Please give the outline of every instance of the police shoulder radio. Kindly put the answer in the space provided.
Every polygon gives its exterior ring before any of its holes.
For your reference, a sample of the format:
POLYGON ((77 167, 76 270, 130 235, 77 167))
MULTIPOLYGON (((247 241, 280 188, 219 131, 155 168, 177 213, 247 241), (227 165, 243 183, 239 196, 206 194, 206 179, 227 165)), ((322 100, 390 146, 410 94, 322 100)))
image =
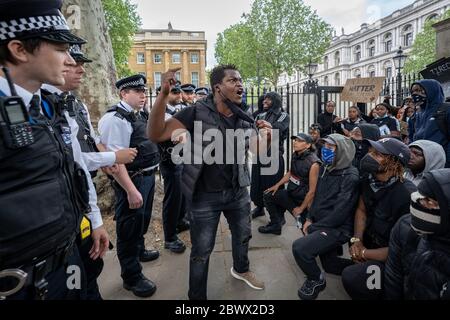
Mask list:
POLYGON ((19 149, 30 145, 34 143, 34 139, 31 126, 28 120, 28 114, 23 99, 18 96, 11 79, 7 68, 2 67, 3 72, 7 80, 11 92, 11 96, 5 97, 0 96, 0 126, 2 139, 6 147, 10 149, 19 149))

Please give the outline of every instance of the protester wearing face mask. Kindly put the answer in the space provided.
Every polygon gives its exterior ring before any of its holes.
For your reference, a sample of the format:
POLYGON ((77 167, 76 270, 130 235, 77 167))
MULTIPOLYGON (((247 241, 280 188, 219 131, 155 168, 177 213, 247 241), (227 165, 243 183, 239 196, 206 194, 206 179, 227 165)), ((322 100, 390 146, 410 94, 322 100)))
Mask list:
POLYGON ((374 113, 375 119, 370 123, 376 125, 379 127, 381 138, 394 137, 399 138, 401 137, 400 130, 400 126, 399 121, 391 116, 390 113, 391 107, 385 103, 381 103, 376 106, 376 112, 374 113))
POLYGON ((401 218, 392 230, 389 246, 389 256, 386 264, 385 279, 385 298, 392 300, 410 299, 419 300, 450 300, 450 169, 441 169, 426 173, 418 186, 418 192, 411 194, 411 214, 401 218))
POLYGON ((351 240, 350 255, 355 264, 348 267, 342 272, 342 280, 344 287, 351 298, 359 300, 380 299, 382 295, 382 281, 381 288, 370 289, 367 285, 368 278, 373 274, 367 271, 375 268, 383 272, 388 255, 388 248, 390 231, 399 218, 409 212, 410 194, 416 190, 415 184, 403 178, 404 168, 408 163, 410 158, 410 152, 407 146, 397 139, 387 138, 377 142, 368 140, 364 141, 371 146, 369 152, 361 161, 361 170, 370 173, 369 177, 361 182, 360 186, 361 194, 354 222, 354 235, 351 240))
POLYGON ((316 195, 307 216, 303 229, 305 236, 295 241, 292 249, 296 262, 306 276, 306 280, 298 291, 299 297, 304 300, 314 300, 326 286, 325 275, 317 265, 316 258, 320 257, 325 272, 336 274, 338 270, 343 270, 341 264, 346 262, 338 256, 343 244, 347 243, 351 236, 353 228, 353 215, 359 195, 358 189, 359 179, 358 170, 351 165, 355 152, 355 147, 350 139, 338 134, 333 134, 325 138, 322 150, 322 165, 320 169, 318 183, 316 189, 316 195))
POLYGON ((417 186, 422 180, 424 175, 432 170, 443 169, 445 166, 446 159, 445 154, 443 147, 434 142, 426 140, 419 140, 409 145, 411 153, 411 158, 408 164, 408 168, 405 173, 405 178, 413 182, 417 186))
POLYGON ((350 137, 355 145, 356 149, 356 154, 352 164, 360 171, 360 176, 362 177, 364 173, 360 169, 360 163, 362 158, 368 153, 369 149, 364 143, 363 145, 363 140, 366 139, 374 141, 378 141, 380 138, 380 134, 379 130, 377 126, 372 124, 361 124, 356 127, 350 132, 350 137))
POLYGON ((415 126, 415 130, 413 134, 410 128, 410 137, 412 136, 411 142, 418 140, 428 140, 433 141, 443 146, 446 153, 446 168, 450 168, 450 117, 449 106, 444 104, 445 97, 443 91, 443 89, 439 82, 435 80, 422 80, 413 84, 411 88, 411 95, 417 108, 415 126))

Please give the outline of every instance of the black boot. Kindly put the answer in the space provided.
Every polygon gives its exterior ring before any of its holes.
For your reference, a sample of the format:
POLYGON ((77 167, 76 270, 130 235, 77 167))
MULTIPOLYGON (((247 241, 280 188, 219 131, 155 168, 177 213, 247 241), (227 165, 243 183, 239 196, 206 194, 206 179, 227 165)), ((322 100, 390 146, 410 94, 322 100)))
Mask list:
POLYGON ((277 224, 269 223, 268 225, 259 227, 258 230, 260 233, 264 234, 268 234, 281 235, 281 232, 282 228, 281 224, 277 224))
POLYGON ((144 298, 152 296, 155 292, 157 288, 155 284, 150 280, 142 276, 139 280, 134 283, 128 283, 124 282, 123 285, 124 289, 129 290, 127 291, 132 291, 135 296, 144 298))
POLYGON ((254 219, 258 217, 263 216, 265 215, 264 208, 262 207, 257 206, 256 208, 252 210, 252 219, 254 219))

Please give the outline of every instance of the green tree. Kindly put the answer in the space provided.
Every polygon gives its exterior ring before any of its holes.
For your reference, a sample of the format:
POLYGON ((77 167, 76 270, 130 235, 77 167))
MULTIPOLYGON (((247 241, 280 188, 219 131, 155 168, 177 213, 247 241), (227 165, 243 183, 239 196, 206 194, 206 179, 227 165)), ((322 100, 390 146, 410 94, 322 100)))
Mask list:
POLYGON ((127 76, 132 73, 128 65, 128 59, 133 43, 133 37, 139 29, 141 25, 141 19, 137 12, 137 5, 131 4, 129 0, 102 0, 102 2, 105 13, 107 25, 112 44, 117 71, 119 78, 127 76))
POLYGON ((238 66, 246 81, 255 81, 259 74, 261 79, 266 79, 273 85, 277 84, 280 75, 284 72, 292 74, 294 70, 306 65, 310 59, 317 62, 329 46, 331 41, 332 27, 324 21, 308 6, 304 4, 302 0, 254 0, 250 14, 243 14, 241 22, 231 26, 218 36, 215 54, 218 63, 232 63, 238 66))
POLYGON ((450 18, 450 10, 447 10, 444 15, 436 19, 432 19, 426 22, 424 26, 424 30, 416 36, 412 49, 405 64, 405 73, 417 73, 425 69, 427 65, 428 65, 436 61, 436 32, 432 25, 447 18, 450 18))

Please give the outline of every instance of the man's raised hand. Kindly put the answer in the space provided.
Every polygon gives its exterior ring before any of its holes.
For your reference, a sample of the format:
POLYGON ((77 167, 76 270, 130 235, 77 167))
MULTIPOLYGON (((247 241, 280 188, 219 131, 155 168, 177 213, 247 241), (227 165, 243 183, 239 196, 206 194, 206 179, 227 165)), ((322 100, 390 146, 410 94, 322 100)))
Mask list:
POLYGON ((175 68, 173 69, 169 69, 166 73, 162 74, 161 79, 161 92, 165 95, 169 95, 171 88, 175 85, 177 81, 176 77, 176 73, 182 69, 180 68, 175 68))

